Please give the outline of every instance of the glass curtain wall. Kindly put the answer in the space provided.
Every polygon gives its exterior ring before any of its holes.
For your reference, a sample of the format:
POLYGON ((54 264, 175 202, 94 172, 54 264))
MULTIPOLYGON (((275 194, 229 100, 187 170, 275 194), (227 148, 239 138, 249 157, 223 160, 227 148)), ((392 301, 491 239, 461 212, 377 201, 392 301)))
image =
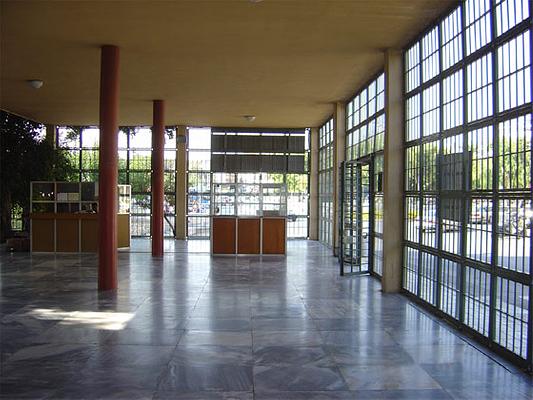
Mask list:
POLYGON ((405 165, 405 215, 403 288, 438 312, 460 323, 482 341, 525 365, 532 366, 531 310, 532 186, 531 154, 532 150, 531 21, 529 0, 466 0, 423 35, 405 52, 405 106, 406 110, 405 165))
MULTIPOLYGON (((309 173, 302 174, 250 173, 211 173, 211 128, 188 128, 188 162, 187 179, 188 183, 187 196, 187 234, 190 239, 206 239, 210 237, 210 205, 211 183, 230 183, 235 182, 258 183, 285 183, 287 187, 288 214, 293 216, 288 222, 287 231, 288 238, 308 238, 308 201, 309 173)), ((307 166, 309 149, 307 131, 306 136, 306 164, 307 166)))
MULTIPOLYGON (((141 237, 150 237, 151 193, 151 129, 142 127, 123 127, 119 130, 118 149, 118 164, 119 184, 130 184, 132 188, 132 201, 130 218, 132 236, 141 237)), ((71 181, 94 182, 98 181, 99 145, 99 129, 94 127, 58 127, 56 138, 56 146, 66 153, 73 169, 70 177, 71 181)), ((164 181, 165 197, 164 208, 165 212, 164 231, 164 236, 174 236, 175 222, 176 162, 176 149, 175 128, 169 126, 165 139, 165 166, 164 181)))
MULTIPOLYGON (((374 184, 373 183, 374 193, 367 199, 374 202, 373 213, 372 236, 373 247, 372 260, 372 270, 378 277, 382 275, 383 232, 382 228, 383 206, 382 178, 383 172, 383 154, 385 131, 385 74, 381 73, 367 85, 346 105, 346 126, 347 130, 346 145, 346 161, 362 161, 372 165, 374 184)), ((367 215, 366 219, 372 217, 367 215)))
POLYGON ((319 147, 318 158, 319 156, 318 171, 319 209, 319 230, 318 232, 320 241, 329 247, 333 247, 333 225, 334 211, 333 207, 334 189, 333 159, 334 143, 334 125, 332 117, 319 129, 319 147))
POLYGON ((210 237, 210 195, 212 174, 211 173, 211 128, 188 128, 187 153, 187 237, 193 239, 206 239, 210 237))
MULTIPOLYGON (((302 132, 276 132, 276 130, 270 133, 267 129, 259 131, 243 132, 241 133, 245 136, 255 135, 259 137, 283 138, 288 139, 292 137, 303 137, 305 153, 303 154, 304 162, 304 173, 276 173, 254 172, 228 173, 213 173, 213 182, 218 183, 232 182, 247 183, 285 183, 287 187, 287 213, 289 217, 287 223, 287 237, 290 239, 308 239, 309 214, 309 128, 302 132)), ((228 132, 216 132, 214 135, 227 137, 238 136, 241 132, 232 132, 229 129, 228 132)), ((282 153, 270 150, 268 153, 261 153, 272 155, 291 156, 291 153, 282 153)), ((217 152, 217 154, 234 154, 232 153, 227 153, 217 152)), ((302 156, 300 152, 293 155, 302 156)))
MULTIPOLYGON (((288 222, 287 227, 287 237, 290 239, 308 239, 309 217, 309 172, 302 174, 283 174, 283 182, 287 187, 287 212, 291 217, 288 222)), ((306 167, 308 164, 309 158, 307 152, 306 159, 306 167)), ((280 183, 278 179, 271 183, 280 183)), ((269 183, 266 178, 262 181, 269 183)), ((273 174, 261 174, 268 176, 273 174)), ((309 151, 308 146, 306 151, 309 151)), ((307 167, 305 168, 309 171, 307 167)))

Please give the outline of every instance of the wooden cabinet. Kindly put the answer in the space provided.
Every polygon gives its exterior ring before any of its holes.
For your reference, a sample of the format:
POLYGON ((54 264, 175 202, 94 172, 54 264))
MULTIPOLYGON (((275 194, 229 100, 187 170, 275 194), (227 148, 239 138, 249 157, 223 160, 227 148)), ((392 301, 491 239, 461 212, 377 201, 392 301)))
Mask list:
POLYGON ((236 254, 236 219, 232 217, 217 217, 212 219, 212 252, 215 254, 236 254))
POLYGON ((286 250, 286 218, 263 218, 262 245, 263 254, 285 254, 286 250))
POLYGON ((261 249, 261 222, 260 218, 238 218, 238 247, 237 254, 259 254, 261 249))
MULTIPOLYGON (((36 213, 30 214, 31 224, 31 251, 38 252, 97 252, 98 240, 98 215, 86 213, 36 213)), ((130 246, 130 214, 118 214, 117 219, 118 231, 117 238, 118 248, 125 248, 130 246)))
POLYGON ((213 216, 212 221, 211 247, 213 254, 280 254, 282 255, 286 253, 286 218, 282 217, 246 217, 224 216, 213 216))

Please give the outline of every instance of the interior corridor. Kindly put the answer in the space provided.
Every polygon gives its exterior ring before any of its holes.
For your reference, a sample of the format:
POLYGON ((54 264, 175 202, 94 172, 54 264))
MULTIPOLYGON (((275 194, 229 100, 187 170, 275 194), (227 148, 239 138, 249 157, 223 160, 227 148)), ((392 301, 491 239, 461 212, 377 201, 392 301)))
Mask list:
POLYGON ((159 259, 145 253, 119 252, 119 288, 116 294, 97 291, 96 255, 11 254, 0 252, 1 274, 1 397, 43 399, 99 398, 146 399, 433 399, 531 399, 533 395, 531 379, 460 335, 445 323, 423 311, 402 295, 382 295, 378 280, 368 276, 340 278, 336 260, 325 247, 313 241, 290 241, 287 257, 212 257, 208 254, 170 253, 159 259))

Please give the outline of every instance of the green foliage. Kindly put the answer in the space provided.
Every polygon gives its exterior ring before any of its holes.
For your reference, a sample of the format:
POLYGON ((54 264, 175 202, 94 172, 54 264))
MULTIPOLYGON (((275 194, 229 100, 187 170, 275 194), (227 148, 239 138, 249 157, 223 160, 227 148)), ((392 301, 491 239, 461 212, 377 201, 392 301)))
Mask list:
MULTIPOLYGON (((492 141, 484 149, 476 149, 471 162, 470 179, 471 190, 491 190, 494 172, 498 175, 499 189, 527 189, 531 187, 531 140, 526 133, 512 132, 501 135, 499 140, 498 169, 494 171, 494 157, 495 151, 492 141)), ((413 146, 406 150, 406 186, 408 190, 417 190, 420 186, 420 178, 418 168, 422 168, 421 186, 423 191, 437 190, 437 156, 440 150, 438 141, 422 145, 422 156, 420 161, 421 146, 413 146)), ((465 154, 464 166, 468 165, 469 158, 465 154)))
POLYGON ((308 174, 287 174, 286 176, 287 192, 295 194, 304 193, 308 192, 308 174))
MULTIPOLYGON (((308 174, 285 174, 285 181, 287 188, 287 193, 294 194, 300 194, 308 192, 308 174)), ((271 174, 272 181, 275 183, 284 183, 284 174, 281 173, 277 174, 271 174)))
MULTIPOLYGON (((123 132, 129 136, 133 136, 137 133, 139 128, 141 128, 142 127, 126 126, 121 126, 120 125, 119 130, 123 132)), ((165 133, 168 138, 171 139, 174 137, 176 129, 175 127, 165 127, 165 133)), ((79 128, 83 129, 83 126, 79 128)))
POLYGON ((531 138, 526 137, 527 133, 521 135, 515 134, 512 138, 507 137, 506 140, 500 140, 500 152, 499 167, 500 173, 499 180, 500 188, 507 189, 516 189, 531 188, 532 183, 531 180, 531 138))
POLYGON ((151 172, 138 172, 130 171, 129 176, 129 183, 132 188, 132 192, 151 192, 151 172))
POLYGON ((440 150, 439 142, 431 142, 423 145, 422 158, 422 191, 428 191, 437 190, 437 158, 439 154, 439 148, 440 150))

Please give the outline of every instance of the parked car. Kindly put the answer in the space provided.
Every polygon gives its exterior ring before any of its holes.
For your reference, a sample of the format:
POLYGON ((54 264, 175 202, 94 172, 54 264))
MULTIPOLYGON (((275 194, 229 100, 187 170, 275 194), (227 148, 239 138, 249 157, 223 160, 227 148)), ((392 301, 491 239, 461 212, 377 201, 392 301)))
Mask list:
POLYGON ((425 232, 436 232, 438 225, 438 221, 437 216, 435 211, 431 211, 433 212, 428 213, 423 217, 422 224, 422 231, 425 232))
POLYGON ((525 204, 517 211, 515 221, 515 230, 517 235, 525 235, 527 231, 532 229, 533 223, 533 207, 529 204, 525 204))
MULTIPOLYGON (((422 223, 422 232, 436 232, 438 227, 438 220, 435 211, 428 213, 428 215, 424 216, 422 223)), ((451 232, 456 231, 460 229, 460 222, 448 219, 442 219, 442 232, 451 232)))
POLYGON ((497 229, 499 234, 524 235, 533 227, 533 209, 530 204, 525 204, 516 211, 507 207, 500 208, 498 212, 498 220, 497 229))
POLYGON ((490 223, 492 210, 487 206, 478 205, 474 205, 471 211, 470 216, 470 223, 476 224, 489 223, 490 223))

